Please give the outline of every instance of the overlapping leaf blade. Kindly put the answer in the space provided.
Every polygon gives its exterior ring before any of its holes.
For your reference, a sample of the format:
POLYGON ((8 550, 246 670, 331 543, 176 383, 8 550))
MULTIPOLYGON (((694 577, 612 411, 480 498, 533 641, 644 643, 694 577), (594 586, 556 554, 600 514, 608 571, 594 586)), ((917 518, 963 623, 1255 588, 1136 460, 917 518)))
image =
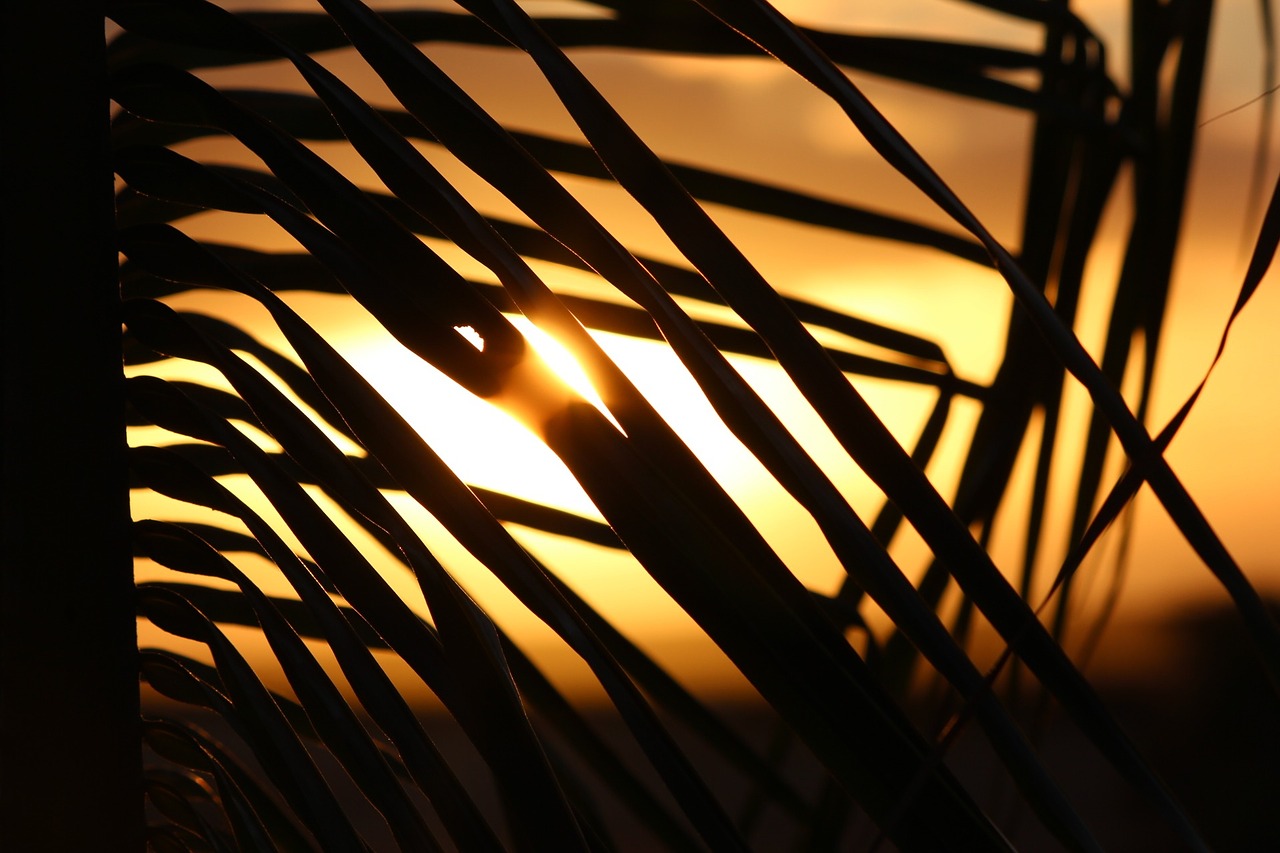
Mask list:
MULTIPOLYGON (((353 0, 324 0, 325 14, 227 14, 207 4, 118 0, 112 13, 128 31, 113 51, 118 102, 151 123, 117 120, 122 211, 126 285, 138 295, 165 297, 195 287, 231 288, 267 308, 303 365, 219 319, 178 316, 143 300, 128 308, 138 367, 162 353, 214 365, 236 393, 188 383, 133 382, 137 423, 153 423, 206 443, 134 452, 136 484, 240 518, 251 537, 212 524, 138 528, 167 566, 232 580, 245 597, 198 587, 146 590, 144 600, 160 625, 210 643, 217 671, 153 656, 149 673, 162 692, 323 737, 381 806, 403 848, 434 843, 391 775, 423 787, 463 847, 523 846, 585 849, 609 844, 607 822, 588 791, 539 734, 549 722, 671 848, 697 847, 687 828, 582 727, 576 711, 495 622, 474 603, 380 491, 405 490, 587 662, 705 844, 731 850, 745 843, 645 700, 679 714, 794 817, 807 812, 792 790, 691 695, 508 535, 499 519, 630 552, 740 669, 839 783, 823 794, 824 831, 836 838, 846 792, 905 850, 1006 843, 942 763, 949 741, 921 738, 877 679, 904 688, 916 652, 956 688, 1046 827, 1073 850, 1096 845, 993 694, 994 671, 984 678, 937 616, 948 573, 966 593, 959 624, 979 610, 1102 751, 1193 847, 1201 843, 1030 606, 1066 374, 1083 381, 1099 408, 1077 502, 1077 526, 1060 585, 1144 477, 1230 592, 1274 669, 1280 641, 1258 598, 1160 455, 1197 396, 1154 441, 1141 426, 1161 311, 1139 289, 1167 286, 1168 268, 1130 268, 1100 370, 1070 332, 1096 227, 1127 148, 1106 105, 1121 95, 1107 78, 1098 41, 1064 5, 1004 0, 978 3, 1046 26, 1043 52, 795 28, 763 2, 690 4, 611 2, 612 18, 531 18, 511 1, 462 2, 470 14, 406 11, 377 16, 353 0), (774 56, 838 102, 873 146, 971 234, 972 239, 773 184, 658 160, 581 75, 563 49, 588 45, 660 53, 774 56), (944 251, 975 263, 992 257, 1023 306, 1011 316, 1005 365, 990 389, 956 377, 937 343, 775 292, 702 211, 698 201, 944 251), (276 293, 300 289, 351 294, 407 347, 472 392, 519 416, 573 471, 609 526, 461 483, 397 413, 276 293), (814 519, 850 577, 834 600, 813 595, 585 330, 591 328, 669 343, 725 424, 814 519), (1015 261, 838 68, 858 68, 1038 114, 1022 248, 1015 261), (589 146, 502 128, 412 44, 439 41, 527 50, 583 130, 589 146), (724 357, 728 353, 776 360, 890 502, 867 528, 820 468, 724 357), (367 651, 389 647, 443 699, 493 770, 513 826, 510 840, 491 831, 404 706, 367 651), (644 205, 689 261, 688 267, 636 255, 555 181, 552 171, 617 182, 644 205), (983 550, 1035 409, 1044 414, 1022 576, 1015 590, 983 550), (165 226, 201 209, 268 215, 308 252, 276 255, 241 246, 196 247, 165 226), (849 381, 848 373, 938 389, 936 406, 913 454, 900 447, 849 381), (420 581, 434 625, 411 612, 299 484, 315 484, 420 581), (281 719, 208 618, 261 626, 295 682, 301 706, 278 697, 281 719), (948 506, 924 473, 957 393, 984 406, 957 498, 948 506), (608 406, 612 422, 548 377, 506 315, 521 313, 574 350, 608 406), (222 93, 177 69, 232 65, 280 56, 294 63, 317 97, 254 91, 222 93), (441 144, 517 205, 534 226, 483 216, 422 157, 414 141, 441 144), (334 648, 356 692, 401 753, 344 735, 347 707, 294 634, 321 637, 334 648), (353 44, 406 108, 373 110, 309 54, 353 44), (896 623, 881 672, 869 669, 844 640, 865 593, 896 623), (159 147, 219 134, 239 139, 271 172, 199 164, 159 147), (530 257, 590 270, 632 302, 556 294, 526 262, 530 257), (249 473, 309 552, 307 560, 210 475, 249 473), (358 188, 297 140, 348 140, 393 195, 358 188), (208 545, 267 556, 301 596, 298 602, 270 599, 208 545), (936 560, 917 594, 886 551, 903 518, 932 546, 936 560), (1135 463, 1086 532, 1108 424, 1135 463), (345 456, 232 349, 252 354, 367 457, 345 456), (1133 332, 1142 330, 1149 355, 1136 419, 1116 391, 1133 332), (450 242, 489 268, 499 284, 469 281, 417 236, 450 242), (693 320, 671 296, 728 304, 747 326, 693 320), (821 326, 884 349, 873 356, 818 343, 810 330, 821 326), (288 457, 261 452, 230 423, 248 421, 279 440, 288 457), (1037 71, 1037 91, 1001 80, 992 69, 1037 71), (485 340, 480 351, 454 331, 465 325, 485 340)), ((1184 33, 1168 143, 1174 164, 1147 183, 1181 193, 1202 55, 1184 33)), ((206 749, 187 765, 217 775, 236 840, 278 836, 206 749)), ((307 789, 298 757, 272 759, 293 808, 315 819, 323 788, 307 789)), ((198 824, 166 787, 155 788, 176 824, 155 832, 171 844, 198 824)), ((1162 208, 1151 233, 1176 231, 1181 201, 1162 208)), ((319 841, 332 844, 347 830, 338 816, 319 841)), ((262 720, 243 721, 263 749, 262 720)))

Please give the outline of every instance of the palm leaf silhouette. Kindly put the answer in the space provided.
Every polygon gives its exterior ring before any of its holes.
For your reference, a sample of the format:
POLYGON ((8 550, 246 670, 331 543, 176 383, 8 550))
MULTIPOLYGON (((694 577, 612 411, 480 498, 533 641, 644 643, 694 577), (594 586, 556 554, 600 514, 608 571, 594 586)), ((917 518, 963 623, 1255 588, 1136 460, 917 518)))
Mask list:
MULTIPOLYGON (((217 719, 215 736, 178 711, 144 718, 147 842, 157 849, 622 849, 746 849, 761 845, 760 815, 776 811, 791 843, 821 849, 886 840, 902 850, 1008 849, 1006 817, 945 760, 958 732, 972 720, 1039 829, 1068 849, 1102 848, 1010 707, 1026 674, 1185 847, 1207 845, 1062 646, 1075 570, 1145 481, 1229 595, 1273 680, 1280 671, 1280 634, 1260 598, 1162 456, 1200 391, 1155 438, 1144 427, 1198 118, 1210 3, 1134 4, 1134 24, 1151 15, 1124 89, 1110 78, 1101 41, 1064 3, 974 3, 1039 27, 1043 50, 801 28, 760 0, 581 4, 577 15, 535 15, 510 0, 465 0, 456 8, 373 11, 357 0, 321 0, 322 12, 229 12, 202 0, 112 0, 106 12, 120 31, 107 49, 119 249, 127 400, 133 447, 116 447, 115 494, 122 499, 125 456, 134 493, 164 497, 168 510, 132 522, 131 545, 152 578, 136 587, 137 612, 164 643, 137 652, 148 694, 217 719), (878 156, 934 205, 929 219, 827 196, 654 153, 570 56, 584 47, 776 63, 825 94, 878 156), (775 288, 709 212, 723 208, 996 269, 1013 294, 1000 365, 990 382, 964 376, 935 339, 775 288), (464 481, 307 314, 297 296, 316 293, 348 299, 415 357, 523 425, 560 459, 599 513, 599 520, 464 481), (771 710, 780 745, 811 757, 813 779, 798 780, 630 636, 631 627, 598 611, 517 527, 629 556, 721 652, 771 710), (1018 250, 1007 248, 851 80, 851 69, 1028 113, 1035 119, 1018 250), (831 595, 814 590, 600 343, 604 332, 648 341, 674 354, 721 423, 814 524, 844 575, 831 595), (503 125, 430 58, 437 44, 523 52, 579 130, 565 138, 503 125), (624 746, 602 737, 500 614, 476 603, 455 565, 415 521, 420 510, 582 662, 626 735, 624 746), (1134 213, 1101 362, 1096 365, 1073 333, 1102 214, 1124 169, 1135 173, 1134 213), (736 368, 743 357, 767 362, 790 382, 881 496, 874 517, 864 522, 834 475, 736 368), (1088 390, 1094 411, 1076 481, 1069 547, 1051 584, 1040 578, 1051 469, 1061 453, 1063 389, 1073 380, 1088 390), (567 187, 584 178, 626 192, 670 240, 670 257, 597 217, 567 187), (860 391, 863 377, 928 394, 930 414, 909 447, 896 438, 860 391), (953 498, 934 485, 934 457, 959 400, 980 407, 953 498), (600 408, 559 378, 513 320, 517 316, 567 347, 600 395, 600 408), (1025 555, 1007 578, 987 548, 998 516, 1025 526, 1025 555), (440 165, 445 152, 504 198, 515 213, 486 213, 440 165), (470 759, 459 759, 419 717, 412 698, 426 690, 447 712, 470 759), (201 237, 201 220, 253 219, 276 242, 201 237), (1039 449, 1027 511, 1008 506, 1019 449, 1039 449), (928 546, 932 562, 916 584, 903 571, 897 542, 908 527, 928 546), (976 619, 993 626, 1007 650, 992 668, 966 642, 976 619), (334 71, 367 66, 397 106, 375 105, 334 71), (919 725, 916 684, 925 672, 946 687, 932 726, 919 725), (210 289, 271 324, 189 310, 210 289), (730 796, 709 779, 703 754, 730 770, 747 794, 730 796), (245 628, 266 642, 275 678, 242 651, 245 628), (289 68, 306 89, 270 88, 284 73, 242 73, 262 61, 289 68), (1112 435, 1129 463, 1103 500, 1112 435), (547 269, 585 275, 591 289, 563 288, 547 269), (887 614, 892 630, 878 638, 867 622, 869 610, 887 614), (605 803, 649 834, 634 843, 605 803), (1145 348, 1136 383, 1129 377, 1135 340, 1145 348), (235 165, 204 151, 248 151, 235 165), (1137 387, 1134 411, 1118 389, 1137 387), (960 605, 944 604, 954 579, 960 605)), ((1280 221, 1272 200, 1232 321, 1270 267, 1280 221)))

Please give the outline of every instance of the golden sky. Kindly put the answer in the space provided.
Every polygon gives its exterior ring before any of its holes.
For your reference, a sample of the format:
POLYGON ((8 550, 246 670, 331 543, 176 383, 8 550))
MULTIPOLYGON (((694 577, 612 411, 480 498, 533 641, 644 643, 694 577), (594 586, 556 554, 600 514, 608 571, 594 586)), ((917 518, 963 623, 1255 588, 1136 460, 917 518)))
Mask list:
MULTIPOLYGON (((656 152, 671 157, 945 225, 946 219, 872 152, 833 105, 785 69, 766 60, 650 59, 580 50, 572 56, 656 152)), ((961 376, 985 381, 998 363, 1010 296, 995 273, 943 256, 713 208, 710 212, 775 287, 931 337, 941 343, 961 376)), ((1167 456, 1245 572, 1262 588, 1280 588, 1280 521, 1280 389, 1280 301, 1273 273, 1238 322, 1207 390, 1167 456)), ((1157 432, 1207 370, 1244 271, 1241 233, 1255 230, 1247 206, 1260 104, 1211 121, 1202 131, 1181 255, 1163 343, 1150 429, 1157 432)), ((563 466, 530 435, 386 341, 345 300, 316 296, 290 300, 327 332, 469 482, 594 515, 594 511, 563 466)), ((1016 246, 1030 120, 1025 115, 864 75, 853 78, 999 237, 1016 246)), ((815 527, 723 428, 663 346, 605 336, 601 341, 704 460, 808 584, 833 591, 842 574, 815 527)), ((624 619, 636 638, 694 669, 715 666, 715 653, 627 556, 520 530, 529 546, 554 555, 567 580, 608 615, 624 619)), ((978 34, 991 43, 1035 46, 1035 28, 1003 25, 996 17, 955 2, 798 0, 777 5, 800 20, 868 32, 913 32, 942 38, 978 34)), ((494 115, 517 128, 563 135, 573 132, 569 119, 525 58, 497 50, 434 46, 427 51, 494 115)), ((1139 500, 1123 616, 1136 619, 1192 598, 1224 597, 1147 492, 1139 500)), ((1214 117, 1250 100, 1264 89, 1254 5, 1220 3, 1202 114, 1214 117)), ((734 362, 804 441, 866 519, 876 510, 879 497, 774 367, 745 358, 734 362)), ((632 201, 599 182, 566 177, 565 184, 636 249, 676 261, 675 249, 632 201)), ((499 608, 500 621, 530 645, 550 647, 554 640, 445 535, 428 538, 476 597, 499 608)), ((902 441, 911 441, 928 411, 929 395, 860 379, 856 384, 902 441)), ((932 476, 947 495, 977 408, 961 404, 932 476)), ((1075 4, 1113 43, 1113 68, 1123 61, 1123 3, 1092 0, 1075 4)), ((433 149, 427 153, 487 213, 511 214, 510 205, 471 177, 449 156, 433 149)), ((269 232, 246 233, 230 216, 207 216, 183 226, 195 236, 286 245, 269 232)), ((1121 203, 1110 212, 1091 272, 1101 282, 1113 277, 1125 213, 1121 203)), ((1109 294, 1102 284, 1084 306, 1077 334, 1097 354, 1109 294)), ((353 72, 367 98, 390 103, 371 75, 337 57, 332 63, 353 72)), ((185 307, 243 312, 237 301, 204 295, 179 299, 185 307)), ((895 553, 910 576, 922 571, 925 555, 907 540, 895 553)), ((1067 418, 1078 446, 1084 397, 1076 388, 1067 396, 1067 418)), ((542 265, 554 287, 589 287, 580 274, 542 265)), ((994 555, 1010 563, 1020 546, 1015 534, 998 529, 994 555)), ((200 142, 185 148, 231 162, 236 153, 200 142)), ((478 264, 437 246, 459 269, 479 275, 478 264)), ((1056 507, 1064 513, 1071 493, 1066 482, 1055 482, 1056 507)), ((427 514, 405 505, 417 525, 435 528, 427 514)), ((1062 542, 1061 524, 1051 527, 1048 542, 1062 542)))

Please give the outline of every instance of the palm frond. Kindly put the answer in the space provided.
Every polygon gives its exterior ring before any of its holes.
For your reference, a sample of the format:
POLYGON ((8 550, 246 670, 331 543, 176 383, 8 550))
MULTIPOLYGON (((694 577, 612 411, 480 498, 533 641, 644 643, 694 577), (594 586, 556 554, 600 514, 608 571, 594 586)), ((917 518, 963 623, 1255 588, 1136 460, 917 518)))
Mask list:
MULTIPOLYGON (((1280 673, 1280 630, 1163 455, 1204 385, 1154 438, 1145 425, 1195 136, 1211 3, 1136 4, 1128 86, 1113 81, 1102 41, 1066 5, 1014 0, 973 3, 1036 27, 1040 49, 799 27, 762 0, 579 4, 576 14, 538 15, 509 0, 462 0, 457 8, 375 12, 357 0, 321 0, 322 12, 229 12, 202 0, 112 0, 108 15, 123 31, 108 50, 118 213, 131 426, 164 430, 163 443, 129 450, 133 489, 167 497, 182 513, 134 522, 134 549, 156 575, 138 587, 140 612, 171 647, 144 650, 142 677, 160 695, 214 712, 234 734, 223 744, 179 718, 143 723, 157 766, 149 778, 153 847, 224 849, 625 849, 598 793, 603 789, 666 849, 750 849, 765 808, 781 814, 789 843, 834 845, 883 836, 902 850, 1008 849, 1008 820, 950 758, 970 719, 1041 831, 1070 850, 1102 849, 1105 829, 1087 821, 1014 713, 1021 667, 1185 847, 1208 846, 1062 645, 1074 572, 1144 482, 1231 597, 1273 679, 1280 673), (725 62, 746 56, 810 83, 884 162, 932 203, 927 220, 889 198, 850 200, 655 152, 576 61, 579 48, 725 62), (762 217, 774 228, 810 228, 994 271, 1014 296, 994 377, 965 376, 937 339, 770 282, 717 213, 762 217), (521 424, 558 457, 599 515, 592 517, 464 481, 302 305, 317 293, 342 301, 431 368, 521 424), (799 781, 570 581, 568 567, 526 540, 529 529, 629 561, 690 618, 771 710, 783 747, 805 751, 816 778, 799 781), (856 84, 859 74, 1026 113, 1033 121, 1019 247, 1002 242, 856 84), (842 581, 817 590, 609 353, 609 336, 625 336, 672 353, 724 430, 804 515, 842 581), (508 125, 482 106, 431 54, 439 45, 523 55, 578 129, 560 136, 508 125), (625 748, 604 739, 503 612, 473 600, 466 573, 479 571, 581 663, 630 738, 625 748), (1134 173, 1134 212, 1100 363, 1074 333, 1103 218, 1127 169, 1134 173), (1063 554, 1047 544, 1050 480, 1065 443, 1064 394, 1077 381, 1094 404, 1063 554), (843 457, 832 465, 743 374, 746 363, 767 364, 816 414, 843 457), (488 771, 490 798, 423 727, 411 698, 427 692, 488 771), (667 240, 662 249, 597 214, 570 190, 584 181, 636 202, 667 240), (911 391, 930 403, 912 443, 895 436, 863 391, 869 381, 911 391), (979 410, 953 494, 938 485, 936 457, 960 404, 979 410), (599 404, 561 380, 522 330, 527 322, 571 351, 599 396, 599 404), (1002 568, 988 549, 994 524, 1013 517, 1026 533, 1020 564, 1002 568), (271 230, 272 240, 197 239, 202 224, 239 218, 271 230), (273 683, 237 646, 245 631, 260 633, 283 677, 273 683), (978 618, 998 632, 1005 654, 984 664, 965 639, 978 618), (917 583, 903 570, 902 530, 919 535, 932 563, 917 583), (856 465, 877 492, 870 523, 837 472, 856 465), (922 726, 916 685, 926 665, 947 695, 924 712, 949 723, 922 726), (1037 447, 1026 511, 1010 505, 1020 451, 1037 447), (732 798, 710 779, 700 749, 730 769, 747 792, 732 798), (245 68, 295 75, 306 89, 243 84, 245 68), (1113 438, 1130 466, 1100 505, 1113 438), (213 290, 227 295, 253 322, 200 305, 213 290), (470 196, 474 177, 507 202, 497 211, 470 196), (369 69, 397 107, 356 90, 369 69), (1133 406, 1130 348, 1144 346, 1133 406), (1058 568, 1049 584, 1037 575, 1047 552, 1058 568), (554 270, 570 271, 587 286, 563 286, 554 270), (241 152, 235 165, 208 151, 241 152), (450 157, 473 174, 458 181, 450 157)), ((1280 220, 1272 198, 1232 322, 1272 262, 1280 220)))

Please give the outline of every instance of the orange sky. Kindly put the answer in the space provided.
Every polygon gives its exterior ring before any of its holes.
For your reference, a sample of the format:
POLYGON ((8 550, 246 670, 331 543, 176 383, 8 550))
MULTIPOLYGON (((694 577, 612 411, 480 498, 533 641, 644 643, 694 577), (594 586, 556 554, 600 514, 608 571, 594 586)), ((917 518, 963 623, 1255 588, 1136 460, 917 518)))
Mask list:
MULTIPOLYGON (((859 140, 835 108, 788 72, 763 60, 732 60, 733 76, 724 76, 723 62, 672 58, 655 62, 582 51, 573 56, 657 152, 686 161, 745 174, 942 224, 942 217, 859 140), (666 105, 672 97, 682 105, 677 122, 666 105)), ((996 365, 1010 296, 995 274, 945 257, 715 209, 711 212, 776 287, 928 335, 942 343, 961 376, 985 380, 996 365)), ((1172 465, 1246 572, 1260 587, 1280 588, 1280 559, 1274 557, 1280 507, 1280 394, 1266 378, 1280 375, 1280 300, 1273 274, 1241 318, 1207 391, 1168 454, 1172 465)), ((1182 401, 1206 370, 1244 270, 1239 240, 1244 217, 1259 110, 1255 104, 1205 127, 1155 395, 1153 433, 1182 401)), ((352 348, 349 356, 415 419, 434 446, 472 482, 590 513, 590 507, 555 459, 484 411, 486 404, 450 396, 448 421, 414 404, 447 392, 428 368, 415 368, 390 344, 378 343, 348 307, 326 297, 297 299, 299 308, 352 348), (477 433, 490 437, 482 454, 472 451, 477 433), (512 445, 509 462, 492 449, 499 444, 512 445)), ((999 237, 1015 243, 1028 119, 1015 111, 939 96, 863 75, 856 80, 999 237)), ((712 418, 655 345, 606 340, 606 346, 677 426, 807 582, 820 589, 834 590, 841 573, 811 524, 712 418)), ((716 657, 682 616, 627 557, 587 545, 558 551, 566 579, 608 615, 624 618, 642 641, 695 668, 715 665, 716 657)), ((489 50, 437 47, 429 52, 495 115, 519 128, 565 134, 571 126, 547 88, 520 57, 489 50)), ((1132 619, 1192 597, 1222 595, 1147 493, 1138 506, 1131 575, 1122 615, 1132 619)), ((835 21, 877 32, 924 23, 939 37, 982 26, 985 39, 1019 42, 1035 32, 1023 27, 990 29, 991 17, 947 2, 849 4, 809 1, 778 4, 801 17, 854 9, 861 18, 835 21)), ((1248 100, 1263 89, 1252 5, 1221 4, 1203 113, 1214 116, 1248 100)), ((836 450, 774 368, 740 361, 746 375, 795 428, 865 517, 878 504, 864 477, 836 450)), ((677 258, 665 237, 621 194, 594 181, 565 181, 605 222, 628 234, 628 244, 660 258, 677 258)), ((913 437, 929 399, 863 381, 859 386, 901 438, 913 437)), ((509 597, 445 537, 436 537, 443 558, 482 602, 496 603, 509 597)), ((961 406, 935 479, 946 495, 975 410, 961 406)), ((535 647, 551 642, 549 632, 517 607, 498 610, 502 623, 535 647)), ((446 155, 431 155, 488 212, 508 212, 507 203, 465 177, 446 155)), ((1092 352, 1101 344, 1097 318, 1108 306, 1103 292, 1085 307, 1079 333, 1092 352)), ((220 239, 244 239, 219 218, 208 217, 185 230, 220 239)), ((1094 266, 1104 280, 1120 246, 1104 235, 1094 266)), ((1099 21, 1113 27, 1117 3, 1078 3, 1099 21)), ((905 571, 919 573, 924 555, 908 546, 899 550, 905 571)), ((1008 560, 1020 545, 997 537, 995 556, 1008 560)), ((533 548, 547 548, 548 536, 520 532, 533 548)), ((1081 414, 1081 395, 1070 394, 1067 413, 1081 414)), ((184 299, 207 310, 226 302, 184 299)), ((419 510, 412 518, 427 529, 435 524, 419 510)), ((558 271, 556 281, 573 286, 574 274, 558 271)))

